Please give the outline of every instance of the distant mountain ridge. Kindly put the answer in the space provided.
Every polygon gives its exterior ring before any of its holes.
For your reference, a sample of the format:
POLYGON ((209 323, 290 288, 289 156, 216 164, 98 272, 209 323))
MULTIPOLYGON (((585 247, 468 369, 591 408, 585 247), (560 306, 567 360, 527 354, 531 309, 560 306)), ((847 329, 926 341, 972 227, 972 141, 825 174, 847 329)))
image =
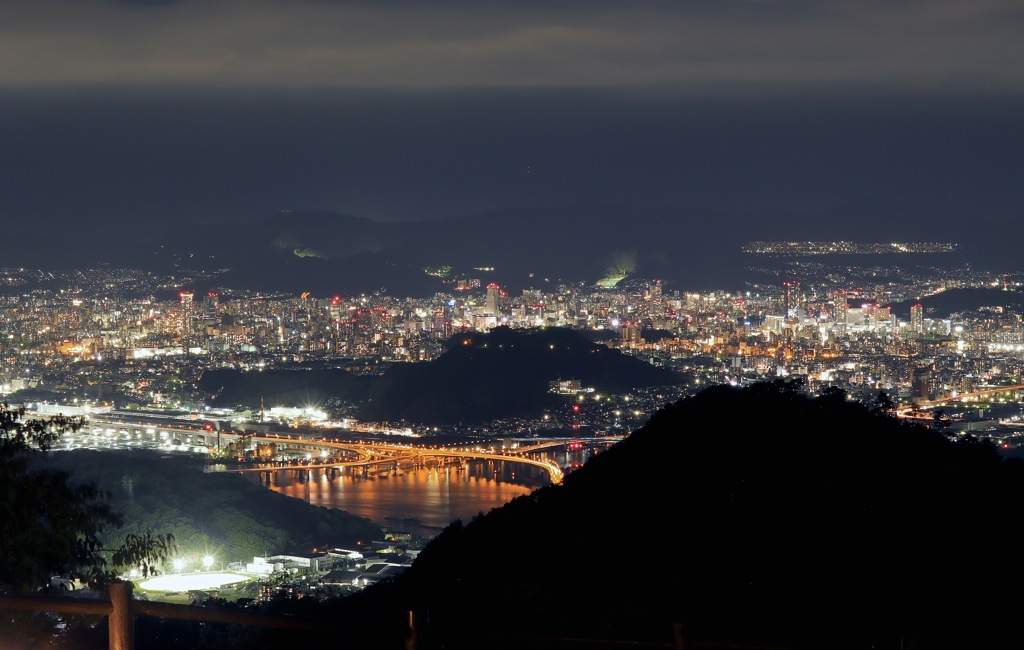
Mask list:
POLYGON ((722 279, 721 272, 709 275, 723 257, 735 256, 736 264, 724 268, 740 268, 740 240, 725 241, 707 230, 708 215, 689 215, 675 211, 640 211, 610 206, 575 206, 560 209, 509 211, 442 221, 395 223, 379 223, 350 216, 315 213, 286 213, 258 223, 250 237, 252 249, 260 254, 230 263, 232 270, 221 278, 227 286, 258 283, 284 288, 294 275, 305 276, 308 290, 321 294, 370 292, 381 289, 396 295, 425 295, 450 290, 458 277, 478 278, 484 285, 493 281, 517 294, 527 288, 549 289, 560 281, 592 284, 606 276, 619 274, 680 280, 703 286, 722 279), (708 242, 714 236, 722 246, 713 256, 699 241, 708 242), (450 268, 447 279, 429 274, 432 270, 450 268))
POLYGON ((1024 311, 1024 294, 1015 289, 987 288, 955 288, 913 300, 903 301, 891 306, 893 314, 909 320, 911 305, 921 304, 926 318, 948 318, 953 313, 961 311, 973 311, 981 307, 1002 308, 1019 313, 1024 311))
MULTIPOLYGON (((921 232, 910 218, 900 219, 900 212, 870 204, 822 214, 775 213, 758 216, 705 207, 638 208, 599 204, 508 210, 438 221, 380 222, 352 215, 323 211, 284 211, 252 223, 215 223, 139 231, 131 229, 28 235, 28 225, 12 227, 0 247, 8 265, 81 268, 103 263, 187 276, 188 269, 222 270, 212 282, 229 288, 312 293, 319 296, 383 292, 393 295, 425 297, 439 291, 450 291, 457 277, 475 277, 485 284, 494 281, 514 293, 531 288, 546 289, 559 282, 592 284, 606 276, 620 274, 661 280, 682 291, 740 289, 751 276, 752 257, 741 252, 744 243, 761 240, 940 241, 964 234, 941 222, 931 232, 921 232), (447 278, 438 271, 450 268, 447 278)), ((959 258, 947 258, 952 265, 965 255, 1000 263, 999 241, 987 241, 983 256, 976 245, 964 245, 959 258)))

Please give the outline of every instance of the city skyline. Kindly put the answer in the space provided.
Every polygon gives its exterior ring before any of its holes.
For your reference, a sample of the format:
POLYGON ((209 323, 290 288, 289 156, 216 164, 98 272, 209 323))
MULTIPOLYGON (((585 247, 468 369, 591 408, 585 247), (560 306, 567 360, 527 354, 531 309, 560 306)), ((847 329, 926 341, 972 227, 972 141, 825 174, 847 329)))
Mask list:
POLYGON ((425 8, 415 3, 174 1, 32 2, 17 0, 0 7, 0 28, 5 54, 0 65, 0 115, 6 154, 0 161, 0 214, 11 233, 51 232, 53 228, 114 234, 131 229, 191 233, 211 222, 251 223, 284 210, 324 210, 389 222, 443 219, 504 210, 598 203, 644 208, 671 205, 720 208, 752 223, 774 213, 829 215, 864 204, 892 206, 898 218, 927 230, 934 217, 1014 226, 1021 215, 1024 130, 1017 117, 1024 106, 1024 48, 1017 37, 1023 16, 1012 2, 811 3, 711 2, 563 2, 481 6, 452 0, 425 8))

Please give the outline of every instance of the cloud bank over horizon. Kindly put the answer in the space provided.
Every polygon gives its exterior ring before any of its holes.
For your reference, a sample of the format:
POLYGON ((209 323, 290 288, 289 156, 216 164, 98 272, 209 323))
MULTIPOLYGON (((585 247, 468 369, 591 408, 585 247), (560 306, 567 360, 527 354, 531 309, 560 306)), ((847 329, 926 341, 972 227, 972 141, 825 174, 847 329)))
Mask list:
POLYGON ((682 3, 659 0, 485 3, 456 0, 428 3, 398 0, 381 2, 330 0, 182 0, 161 2, 96 0, 7 0, 0 8, 0 86, 112 84, 288 88, 376 88, 409 89, 468 87, 667 87, 690 84, 803 83, 843 83, 925 87, 1019 89, 1024 81, 1024 53, 1019 36, 1024 30, 1024 7, 1011 0, 912 0, 904 2, 709 0, 682 3))
POLYGON ((791 210, 822 211, 853 202, 892 202, 923 218, 938 212, 1015 218, 1024 212, 1024 123, 1024 7, 1012 0, 953 1, 670 0, 527 0, 515 3, 391 0, 8 0, 0 5, 0 125, 6 155, 0 159, 0 214, 7 224, 83 224, 95 228, 160 228, 207 221, 255 220, 285 209, 337 211, 382 221, 448 218, 492 211, 594 202, 643 207, 700 204, 744 214, 791 210))

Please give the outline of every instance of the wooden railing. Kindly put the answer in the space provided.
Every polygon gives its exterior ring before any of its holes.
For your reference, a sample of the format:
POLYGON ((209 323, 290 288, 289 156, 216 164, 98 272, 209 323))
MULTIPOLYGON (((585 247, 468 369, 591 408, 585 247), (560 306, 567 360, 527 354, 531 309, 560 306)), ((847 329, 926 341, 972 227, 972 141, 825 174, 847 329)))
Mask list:
MULTIPOLYGON (((110 600, 28 595, 0 595, 0 609, 108 616, 109 650, 135 650, 134 622, 135 616, 144 615, 173 619, 247 625, 279 629, 314 630, 323 626, 321 622, 272 614, 134 600, 132 582, 115 582, 108 586, 110 600)), ((504 640, 526 648, 534 646, 539 642, 548 647, 556 646, 565 648, 626 646, 646 648, 664 648, 668 650, 786 650, 785 648, 695 641, 688 639, 683 624, 674 624, 671 639, 660 642, 567 637, 509 636, 504 640)), ((418 610, 408 612, 408 627, 404 644, 406 650, 426 650, 432 645, 425 640, 429 633, 426 613, 418 610)), ((906 650, 914 647, 909 644, 901 646, 906 650)))
POLYGON ((108 585, 109 600, 29 595, 0 595, 0 609, 99 615, 108 617, 109 650, 134 650, 134 620, 139 614, 174 619, 240 624, 273 628, 307 630, 316 628, 319 624, 312 621, 265 613, 225 610, 195 606, 135 600, 133 596, 133 585, 129 582, 115 582, 108 585))

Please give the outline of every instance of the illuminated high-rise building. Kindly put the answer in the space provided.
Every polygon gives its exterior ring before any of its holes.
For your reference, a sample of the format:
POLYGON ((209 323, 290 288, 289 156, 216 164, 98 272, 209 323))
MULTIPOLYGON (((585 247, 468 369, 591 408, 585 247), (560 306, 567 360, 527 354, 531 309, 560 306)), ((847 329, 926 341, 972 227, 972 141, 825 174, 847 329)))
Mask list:
POLYGON ((194 307, 195 309, 194 294, 191 292, 184 291, 179 294, 181 309, 181 335, 190 335, 193 331, 195 320, 194 307))
POLYGON ((924 320, 923 317, 923 308, 920 303, 916 303, 910 307, 910 328, 913 333, 922 333, 924 320))
POLYGON ((648 294, 649 313, 663 316, 664 310, 662 291, 662 284, 661 280, 656 280, 649 284, 648 294))
POLYGON ((212 291, 207 293, 203 300, 205 315, 208 318, 216 318, 219 307, 219 297, 218 293, 212 291))
POLYGON ((845 291, 835 291, 832 296, 832 301, 833 305, 832 309, 835 322, 841 328, 845 328, 847 322, 849 307, 847 299, 847 295, 845 291))
POLYGON ((499 285, 492 282, 487 287, 484 309, 485 315, 494 316, 501 316, 500 301, 500 295, 501 291, 499 285))
POLYGON ((913 370, 911 391, 912 395, 912 400, 916 403, 927 401, 930 397, 932 378, 932 369, 929 365, 928 367, 918 367, 913 370))
POLYGON ((792 309, 793 311, 799 305, 799 297, 800 283, 796 281, 787 281, 783 283, 784 289, 784 316, 789 316, 792 309))

